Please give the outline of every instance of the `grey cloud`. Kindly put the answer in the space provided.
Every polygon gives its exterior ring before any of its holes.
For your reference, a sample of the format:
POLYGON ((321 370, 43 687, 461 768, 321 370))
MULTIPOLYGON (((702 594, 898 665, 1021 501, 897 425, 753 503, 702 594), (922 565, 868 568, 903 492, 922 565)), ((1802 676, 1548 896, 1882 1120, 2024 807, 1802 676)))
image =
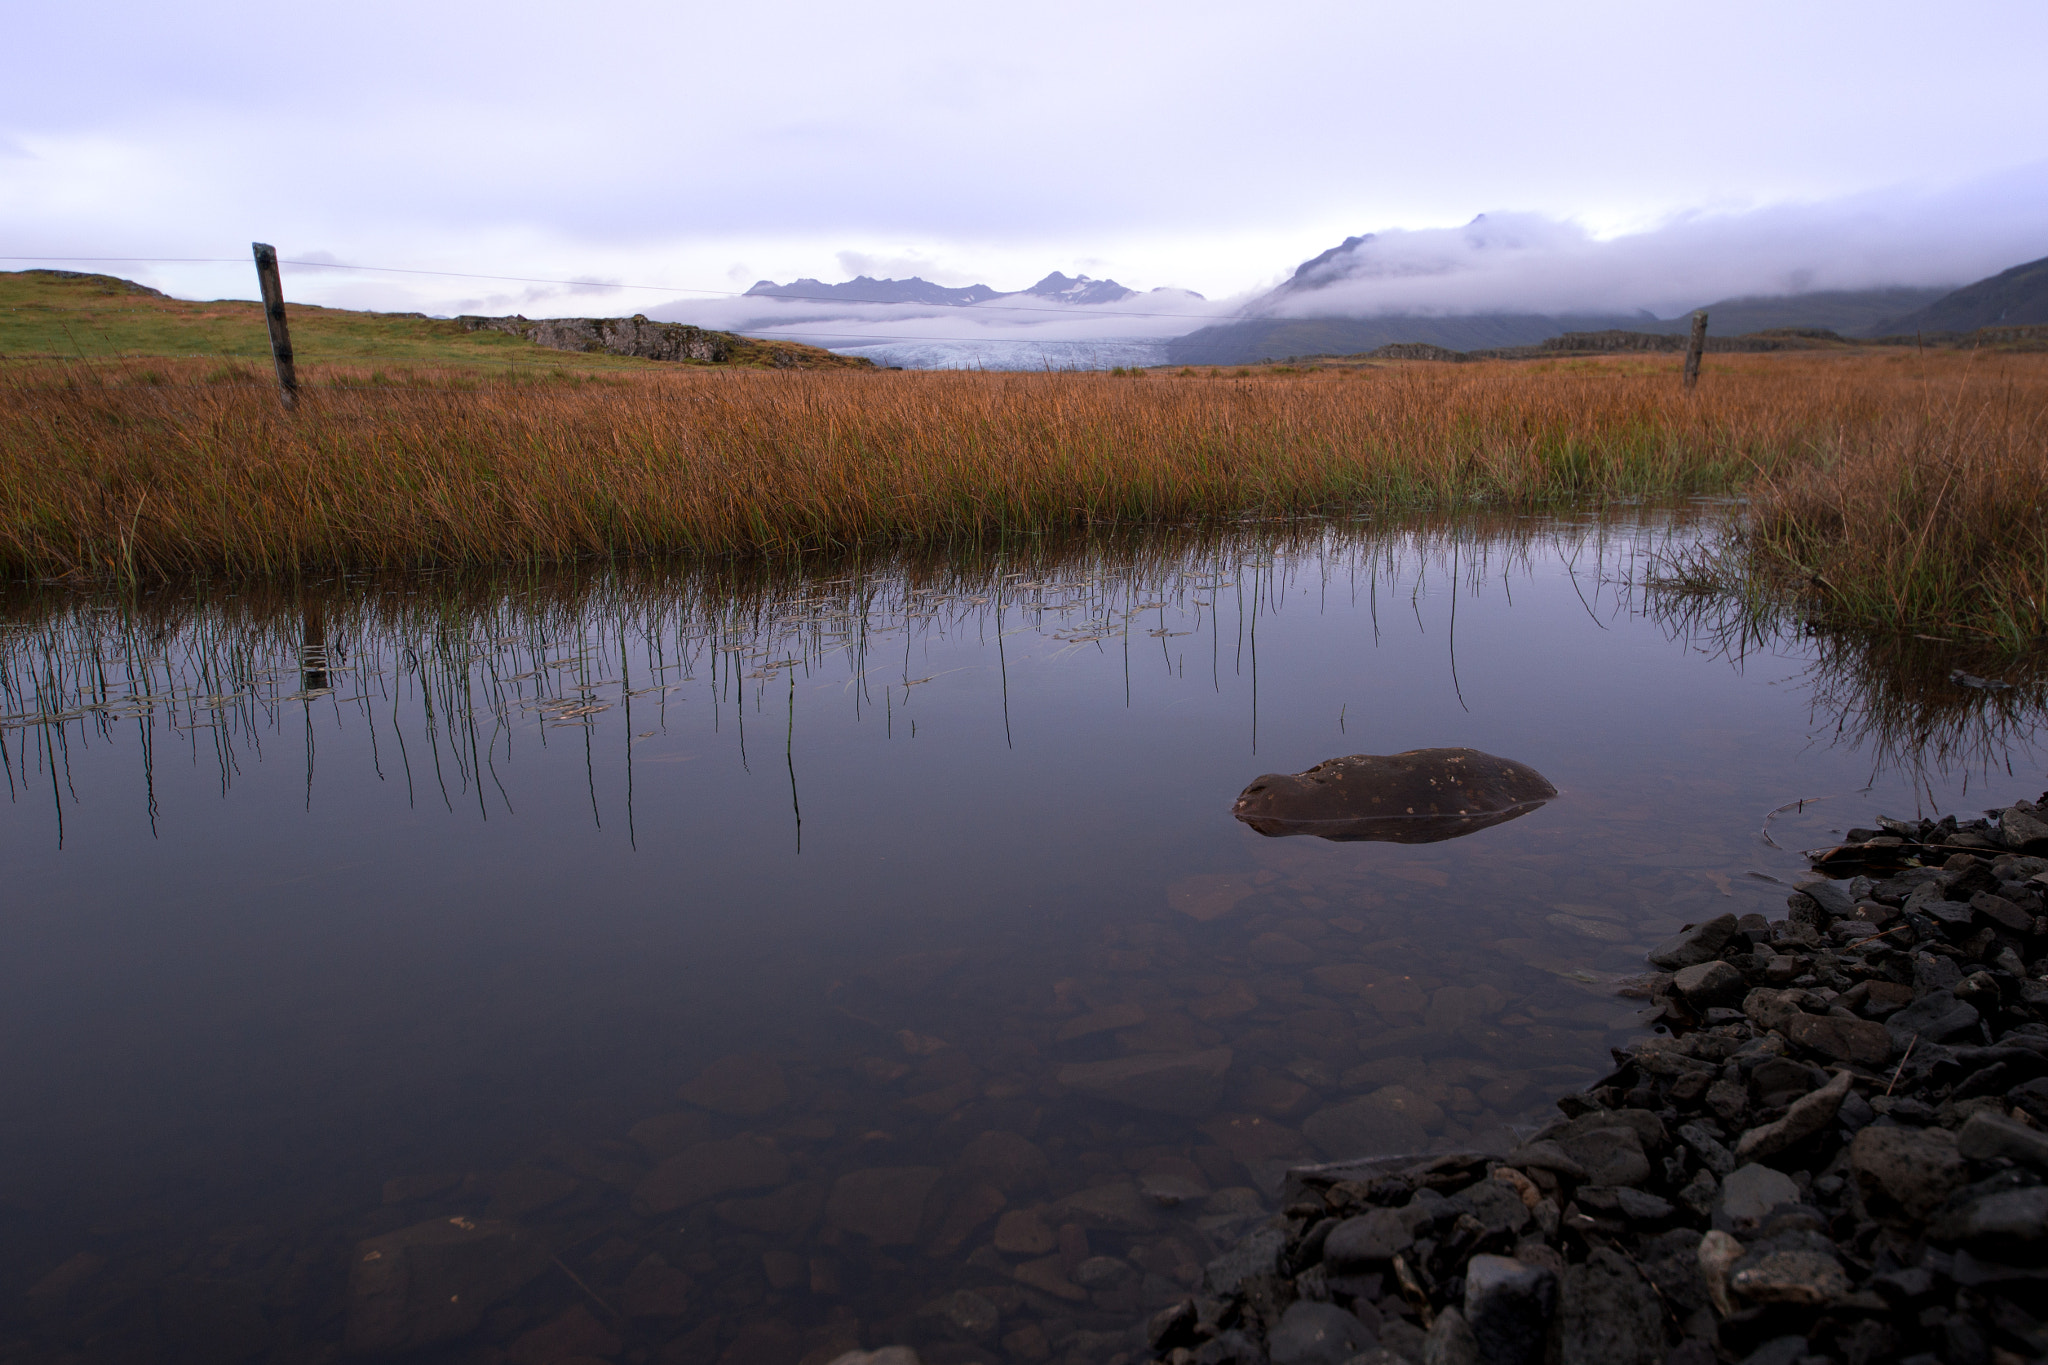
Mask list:
POLYGON ((1578 224, 1539 214, 1494 211, 1460 227, 1375 232, 1316 267, 1308 287, 1284 282, 1257 310, 1280 316, 1367 316, 1395 314, 1626 312, 1645 309, 1663 315, 1720 298, 1899 285, 1954 286, 2048 253, 2048 161, 1938 192, 1899 190, 1863 194, 1821 203, 1776 206, 1742 213, 1692 213, 1646 230, 1601 239, 1578 224))

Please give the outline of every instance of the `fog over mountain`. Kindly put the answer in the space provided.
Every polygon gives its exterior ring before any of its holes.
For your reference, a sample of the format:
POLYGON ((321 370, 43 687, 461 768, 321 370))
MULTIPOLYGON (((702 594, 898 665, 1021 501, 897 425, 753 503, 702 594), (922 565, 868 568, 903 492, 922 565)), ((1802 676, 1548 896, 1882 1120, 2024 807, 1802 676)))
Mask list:
POLYGON ((1084 274, 1072 278, 1056 270, 1026 289, 1005 293, 980 283, 963 287, 945 287, 917 277, 906 279, 878 279, 865 275, 835 285, 804 277, 786 285, 760 280, 742 296, 813 302, 840 302, 966 306, 1006 298, 1036 297, 1069 304, 1090 305, 1121 302, 1139 293, 1112 280, 1095 280, 1084 274))
MULTIPOLYGON (((1786 326, 1824 327, 1852 336, 1892 330, 1963 285, 2041 256, 2048 247, 2048 161, 1968 184, 1929 191, 1894 190, 1748 211, 1686 214, 1637 231, 1602 236, 1579 222, 1533 213, 1492 210, 1456 227, 1386 228, 1354 234, 1278 275, 1270 288, 1222 301, 1167 287, 1139 293, 1112 281, 1054 272, 1024 290, 861 276, 841 283, 760 281, 741 298, 668 304, 650 315, 809 341, 893 364, 1012 366, 1171 363, 1235 364, 1299 354, 1354 353, 1394 341, 1425 341, 1457 349, 1527 345, 1568 330, 1679 330, 1693 308, 1709 307, 1719 335, 1786 326)), ((2015 278, 1969 316, 2012 313, 2024 281, 2015 278)))
POLYGON ((1158 363, 1164 339, 1193 329, 1216 315, 1218 308, 1193 291, 1163 287, 1142 293, 1115 282, 1055 271, 1022 290, 999 291, 985 284, 946 287, 920 278, 878 279, 864 275, 832 285, 806 276, 785 285, 762 279, 736 299, 672 304, 650 311, 650 316, 760 335, 784 337, 870 357, 880 364, 922 368, 1084 368, 1158 363))

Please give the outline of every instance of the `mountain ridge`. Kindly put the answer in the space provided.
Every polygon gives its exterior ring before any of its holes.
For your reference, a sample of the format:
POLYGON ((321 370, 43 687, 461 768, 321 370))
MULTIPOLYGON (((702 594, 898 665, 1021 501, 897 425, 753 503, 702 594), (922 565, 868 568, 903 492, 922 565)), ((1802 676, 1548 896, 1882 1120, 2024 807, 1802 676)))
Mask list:
POLYGON ((1954 290, 1916 310, 1891 319, 1883 330, 1896 334, 1923 332, 1969 332, 1986 327, 2048 324, 2048 257, 2021 264, 1954 290))
POLYGON ((970 307, 997 299, 1033 297, 1085 307, 1118 302, 1141 294, 1113 280, 1097 280, 1084 274, 1071 277, 1057 270, 1022 290, 1002 291, 981 283, 962 287, 942 286, 918 277, 878 279, 864 275, 834 285, 806 276, 785 285, 766 279, 757 281, 742 297, 778 298, 801 301, 970 307))
MULTIPOLYGON (((1355 235, 1299 264, 1282 282, 1250 302, 1238 316, 1201 327, 1166 343, 1169 364, 1244 364, 1310 354, 1359 354, 1389 345, 1431 346, 1464 352, 1525 348, 1569 332, 1628 331, 1666 335, 1689 330, 1692 308, 1665 319, 1646 311, 1524 312, 1501 310, 1459 313, 1407 312, 1366 315, 1313 312, 1315 295, 1380 267, 1354 259, 1358 249, 1377 240, 1373 233, 1355 235)), ((1860 290, 1813 290, 1790 294, 1733 296, 1704 304, 1714 335, 1747 335, 1779 329, 1818 329, 1857 339, 1917 330, 1962 333, 1987 325, 2048 322, 2048 258, 1957 288, 1894 285, 1860 290)))

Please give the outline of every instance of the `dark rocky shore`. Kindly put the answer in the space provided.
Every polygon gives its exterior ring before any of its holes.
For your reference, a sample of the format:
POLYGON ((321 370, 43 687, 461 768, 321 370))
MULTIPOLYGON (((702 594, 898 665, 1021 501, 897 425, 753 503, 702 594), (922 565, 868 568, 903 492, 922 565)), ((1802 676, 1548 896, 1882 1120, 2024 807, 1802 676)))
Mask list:
POLYGON ((1503 1156, 1464 1154, 1306 1166, 1289 1173, 1284 1209, 1207 1267, 1201 1293, 1157 1313, 1145 1328, 1152 1357, 1178 1365, 1617 1362, 1621 1365, 1902 1361, 1976 1365, 2048 1358, 2048 990, 2048 811, 2024 801, 1975 821, 1883 821, 1812 858, 1824 875, 1790 895, 1785 919, 1727 915, 1688 927, 1648 955, 1658 973, 1641 983, 1654 1031, 1615 1055, 1615 1070, 1591 1088, 1559 1099, 1560 1117, 1503 1156))

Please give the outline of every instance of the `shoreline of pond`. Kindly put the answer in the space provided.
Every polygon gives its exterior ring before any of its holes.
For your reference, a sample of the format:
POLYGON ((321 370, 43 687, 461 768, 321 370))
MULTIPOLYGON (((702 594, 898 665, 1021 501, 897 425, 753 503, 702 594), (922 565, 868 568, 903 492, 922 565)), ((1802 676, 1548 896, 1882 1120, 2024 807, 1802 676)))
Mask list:
POLYGON ((2025 800, 1970 821, 1881 821, 1814 859, 1821 876, 1791 893, 1785 920, 1729 916, 1691 926, 1649 954, 1661 1030, 1616 1053, 1616 1069, 1594 1086, 1558 1099, 1562 1117, 1508 1152, 1341 1163, 1290 1172, 1286 1208, 1206 1269, 1203 1291, 1151 1317, 1142 1353, 1170 1365, 1536 1365, 1544 1360, 1792 1365, 1799 1360, 2019 1360, 2048 1354, 2048 1329, 2029 1305, 2048 1268, 2048 967, 2048 814, 2025 800))

